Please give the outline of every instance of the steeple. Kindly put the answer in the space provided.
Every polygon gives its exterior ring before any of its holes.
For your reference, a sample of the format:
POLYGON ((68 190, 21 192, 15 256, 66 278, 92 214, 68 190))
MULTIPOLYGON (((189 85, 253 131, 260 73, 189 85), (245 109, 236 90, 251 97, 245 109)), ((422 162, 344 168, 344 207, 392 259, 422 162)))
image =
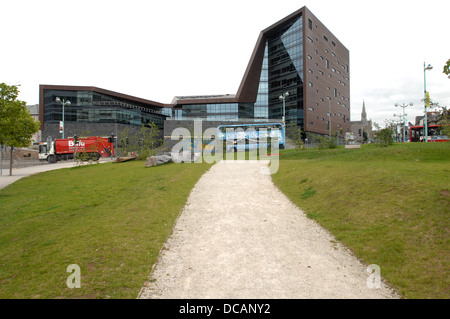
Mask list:
POLYGON ((361 116, 361 121, 365 121, 367 120, 367 116, 365 108, 365 102, 363 99, 363 104, 361 116))

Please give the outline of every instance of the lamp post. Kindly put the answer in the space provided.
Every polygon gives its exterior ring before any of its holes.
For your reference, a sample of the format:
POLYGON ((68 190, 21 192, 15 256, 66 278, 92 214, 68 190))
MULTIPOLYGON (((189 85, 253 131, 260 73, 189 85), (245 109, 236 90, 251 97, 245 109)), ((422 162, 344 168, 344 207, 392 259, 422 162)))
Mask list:
POLYGON ((65 115, 64 111, 65 109, 65 105, 70 106, 71 104, 70 100, 68 100, 62 99, 62 100, 58 97, 56 97, 55 100, 58 103, 62 105, 62 137, 64 140, 64 136, 65 122, 64 124, 65 115))
POLYGON ((327 96, 329 107, 329 113, 328 111, 329 117, 329 137, 331 141, 331 107, 330 100, 331 102, 331 97, 327 96))
POLYGON ((401 114, 394 114, 394 116, 399 118, 399 120, 394 120, 395 126, 395 130, 396 138, 397 142, 399 142, 398 131, 398 127, 399 123, 401 126, 401 120, 402 122, 401 118, 404 116, 401 114))
POLYGON ((395 103, 395 107, 402 107, 403 109, 403 142, 406 137, 405 132, 406 118, 404 117, 408 114, 405 114, 405 108, 409 106, 413 106, 413 103, 411 103, 407 105, 406 105, 403 103, 402 105, 396 104, 395 103))
POLYGON ((289 95, 289 92, 285 92, 284 94, 280 95, 279 99, 283 101, 283 112, 282 121, 284 125, 285 123, 285 101, 286 97, 290 96, 289 95))
POLYGON ((428 101, 426 87, 426 71, 428 70, 432 70, 433 68, 429 63, 427 67, 425 61, 424 63, 424 92, 425 110, 424 126, 425 134, 425 142, 428 142, 428 134, 427 115, 427 107, 428 101))

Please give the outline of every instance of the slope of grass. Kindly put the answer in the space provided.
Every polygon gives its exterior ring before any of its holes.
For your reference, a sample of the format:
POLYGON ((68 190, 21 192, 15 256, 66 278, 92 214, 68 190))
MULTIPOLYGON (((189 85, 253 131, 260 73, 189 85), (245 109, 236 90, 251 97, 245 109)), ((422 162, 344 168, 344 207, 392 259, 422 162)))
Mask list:
POLYGON ((347 150, 343 148, 327 150, 283 151, 278 173, 273 176, 275 184, 310 217, 326 228, 367 264, 378 264, 381 268, 382 276, 395 286, 402 295, 408 298, 450 298, 449 262, 450 167, 450 143, 406 143, 385 148, 374 146, 366 146, 360 149, 347 150))
POLYGON ((211 165, 205 164, 167 164, 145 169, 143 161, 126 163, 93 165, 52 171, 22 179, 0 191, 0 298, 135 298, 147 278, 163 244, 168 236, 176 219, 185 203, 190 191, 198 179, 211 165), (81 272, 81 288, 68 289, 66 283, 69 274, 66 270, 70 264, 79 264, 81 272))

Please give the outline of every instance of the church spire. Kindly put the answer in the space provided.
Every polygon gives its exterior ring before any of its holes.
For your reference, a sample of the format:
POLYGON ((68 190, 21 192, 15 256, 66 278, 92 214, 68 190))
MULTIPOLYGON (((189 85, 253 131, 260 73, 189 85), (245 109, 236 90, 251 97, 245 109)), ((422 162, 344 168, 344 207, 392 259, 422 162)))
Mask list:
POLYGON ((361 116, 361 120, 364 121, 362 120, 367 120, 367 116, 365 106, 365 102, 363 99, 363 104, 361 116))

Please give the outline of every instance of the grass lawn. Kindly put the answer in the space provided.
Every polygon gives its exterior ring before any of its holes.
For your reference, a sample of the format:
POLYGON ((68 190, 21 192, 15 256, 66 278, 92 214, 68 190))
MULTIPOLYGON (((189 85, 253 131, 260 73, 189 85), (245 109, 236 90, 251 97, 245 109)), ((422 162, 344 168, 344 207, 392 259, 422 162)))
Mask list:
POLYGON ((200 177, 211 165, 207 164, 167 164, 149 168, 144 168, 144 162, 137 161, 118 164, 111 163, 78 167, 51 171, 22 179, 0 191, 0 298, 136 298, 142 286, 147 279, 162 246, 172 229, 174 223, 186 201, 190 191, 200 177), (66 282, 71 273, 65 270, 72 264, 79 264, 81 272, 81 288, 68 289, 66 282))
POLYGON ((339 240, 352 249, 356 256, 368 264, 378 264, 381 268, 381 274, 406 298, 450 298, 450 278, 449 274, 450 242, 449 232, 450 202, 450 143, 406 143, 391 146, 386 148, 366 145, 359 149, 306 150, 302 151, 288 150, 282 151, 279 170, 273 177, 274 183, 311 218, 329 230, 339 240))

